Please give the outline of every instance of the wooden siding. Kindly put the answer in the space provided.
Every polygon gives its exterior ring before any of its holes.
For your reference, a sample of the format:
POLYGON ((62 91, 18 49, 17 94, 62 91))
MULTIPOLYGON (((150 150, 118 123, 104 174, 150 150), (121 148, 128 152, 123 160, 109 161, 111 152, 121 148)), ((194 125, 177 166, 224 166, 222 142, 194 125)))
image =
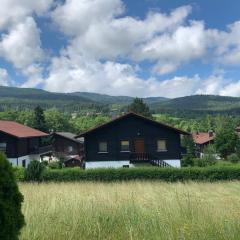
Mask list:
POLYGON ((86 161, 103 161, 124 160, 129 159, 130 152, 121 152, 120 140, 130 140, 130 151, 133 152, 134 150, 134 140, 139 139, 144 139, 144 148, 145 152, 153 154, 159 158, 157 159, 180 159, 181 157, 180 134, 172 129, 161 126, 156 125, 144 120, 137 117, 131 115, 127 118, 121 119, 123 120, 117 122, 113 122, 106 126, 95 131, 85 135, 85 153, 86 161), (157 140, 162 139, 167 140, 167 151, 157 152, 157 140), (108 141, 108 153, 98 153, 98 143, 101 141, 108 141))
POLYGON ((55 152, 64 154, 69 155, 78 155, 82 154, 83 148, 83 144, 79 142, 79 143, 75 141, 69 139, 56 134, 54 136, 54 144, 53 142, 54 150, 55 152), (69 147, 72 147, 72 151, 69 151, 69 147))

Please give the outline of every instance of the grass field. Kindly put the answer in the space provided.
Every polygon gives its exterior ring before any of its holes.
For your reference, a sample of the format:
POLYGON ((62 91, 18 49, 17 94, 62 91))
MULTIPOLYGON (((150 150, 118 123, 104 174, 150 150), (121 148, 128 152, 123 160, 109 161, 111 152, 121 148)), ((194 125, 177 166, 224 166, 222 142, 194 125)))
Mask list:
POLYGON ((125 240, 130 239, 143 240, 160 239, 195 240, 201 239, 208 240, 227 240, 240 240, 240 182, 202 183, 176 183, 146 182, 108 183, 74 183, 24 184, 20 183, 20 189, 23 194, 25 199, 23 209, 27 225, 22 231, 20 240, 79 240, 104 239, 125 240))

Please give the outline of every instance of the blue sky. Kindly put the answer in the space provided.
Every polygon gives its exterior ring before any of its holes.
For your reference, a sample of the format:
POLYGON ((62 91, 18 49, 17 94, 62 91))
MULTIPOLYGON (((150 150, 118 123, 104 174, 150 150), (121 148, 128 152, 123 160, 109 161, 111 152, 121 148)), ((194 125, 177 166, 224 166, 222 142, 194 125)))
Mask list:
POLYGON ((41 0, 37 1, 27 0, 2 0, 0 11, 0 85, 41 88, 51 91, 66 92, 83 91, 105 93, 113 95, 153 96, 177 97, 195 94, 213 94, 235 96, 240 96, 240 2, 236 0, 229 1, 223 0, 204 0, 198 1, 170 0, 144 0, 140 1, 128 0, 41 0))

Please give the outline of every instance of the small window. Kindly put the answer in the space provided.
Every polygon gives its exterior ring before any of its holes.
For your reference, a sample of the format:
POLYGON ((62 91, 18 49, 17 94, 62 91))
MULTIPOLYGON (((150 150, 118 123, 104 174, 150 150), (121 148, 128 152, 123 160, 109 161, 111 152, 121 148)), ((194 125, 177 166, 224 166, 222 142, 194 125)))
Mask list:
POLYGON ((157 151, 167 151, 167 145, 166 140, 158 140, 157 143, 157 151))
POLYGON ((0 143, 0 151, 5 153, 6 152, 6 148, 7 144, 5 143, 0 143))
POLYGON ((125 141, 121 141, 121 151, 124 152, 130 151, 130 145, 128 140, 123 140, 125 141))
POLYGON ((108 150, 107 142, 99 142, 99 152, 105 153, 109 151, 108 150))

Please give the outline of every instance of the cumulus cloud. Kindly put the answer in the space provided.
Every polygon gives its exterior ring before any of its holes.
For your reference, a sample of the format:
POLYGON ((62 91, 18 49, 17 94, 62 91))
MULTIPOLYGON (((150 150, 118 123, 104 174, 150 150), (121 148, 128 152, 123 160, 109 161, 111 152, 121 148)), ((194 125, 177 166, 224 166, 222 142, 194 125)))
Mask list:
MULTIPOLYGON (((114 95, 149 96, 157 96, 176 97, 200 93, 205 94, 216 94, 240 96, 240 84, 237 80, 225 79, 224 74, 213 74, 206 78, 201 78, 199 74, 166 77, 159 80, 159 75, 173 73, 182 66, 194 60, 199 60, 218 67, 240 64, 240 22, 237 21, 227 26, 226 30, 210 29, 206 27, 203 21, 194 21, 189 17, 192 10, 191 6, 183 6, 166 13, 159 11, 149 11, 144 18, 139 18, 127 15, 126 7, 122 0, 41 0, 37 1, 27 0, 2 0, 0 11, 0 57, 8 61, 28 79, 20 86, 29 87, 34 87, 40 84, 47 90, 63 92, 80 91, 94 91, 114 95), (41 16, 49 17, 56 27, 64 34, 68 44, 48 62, 41 41, 40 30, 35 19, 41 16), (143 61, 150 65, 149 77, 142 79, 140 72, 143 61)), ((10 81, 5 76, 5 84, 10 81)))
POLYGON ((185 6, 175 9, 169 15, 158 12, 151 12, 142 20, 127 16, 121 16, 124 12, 124 6, 121 0, 92 0, 88 1, 68 0, 63 4, 59 5, 52 14, 52 18, 62 31, 66 34, 72 37, 71 45, 78 53, 101 59, 121 57, 128 55, 135 49, 137 45, 151 39, 156 34, 175 28, 184 22, 184 21, 191 10, 191 6, 185 6))
POLYGON ((13 27, 7 34, 2 34, 2 38, 0 42, 0 56, 4 58, 13 64, 17 68, 22 69, 27 67, 33 62, 41 59, 43 55, 43 52, 41 48, 41 43, 39 33, 39 29, 38 29, 34 20, 32 17, 28 17, 22 22, 13 27))
POLYGON ((0 68, 0 86, 9 86, 10 84, 10 78, 6 69, 0 68))
POLYGON ((197 74, 191 77, 185 76, 178 76, 160 81, 155 77, 151 77, 147 79, 142 79, 138 73, 139 67, 128 64, 119 63, 111 61, 101 62, 94 59, 86 59, 86 57, 76 54, 71 49, 62 51, 61 56, 53 58, 51 65, 48 78, 45 79, 43 83, 46 90, 53 91, 66 92, 83 91, 105 93, 112 95, 121 95, 138 96, 142 97, 151 96, 179 97, 194 94, 223 94, 223 89, 225 89, 225 94, 232 93, 225 87, 229 84, 229 80, 224 78, 223 72, 219 74, 217 73, 212 75, 205 79, 202 78, 197 74))
POLYGON ((16 0, 1 0, 0 15, 0 30, 3 29, 7 29, 18 23, 22 21, 27 17, 32 15, 34 13, 38 15, 41 15, 45 13, 50 7, 53 1, 54 0, 20 0, 22 1, 16 0))

